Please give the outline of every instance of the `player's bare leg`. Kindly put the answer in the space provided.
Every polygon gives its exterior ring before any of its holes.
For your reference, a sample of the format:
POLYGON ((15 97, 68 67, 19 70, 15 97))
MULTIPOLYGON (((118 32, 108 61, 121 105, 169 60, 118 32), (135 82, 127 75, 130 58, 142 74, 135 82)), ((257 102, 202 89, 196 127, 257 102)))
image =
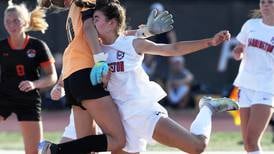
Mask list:
POLYGON ((171 147, 175 147, 183 151, 193 154, 197 154, 202 153, 205 149, 208 143, 210 137, 211 129, 211 118, 212 114, 218 112, 222 112, 230 110, 235 110, 240 107, 233 101, 229 99, 225 98, 220 98, 216 99, 207 97, 203 97, 200 101, 200 111, 196 118, 191 126, 190 132, 176 122, 169 118, 160 118, 155 128, 153 136, 154 139, 163 144, 167 145, 171 147))
POLYGON ((171 147, 175 147, 180 149, 181 150, 192 154, 201 153, 205 149, 206 145, 206 137, 200 136, 196 136, 192 134, 187 130, 176 122, 169 118, 161 118, 157 124, 154 133, 153 138, 159 142, 160 143, 171 147))
POLYGON ((23 137, 24 142, 25 152, 27 154, 37 154, 38 152, 37 146, 41 140, 42 136, 43 136, 42 127, 42 123, 37 121, 23 121, 18 123, 20 123, 20 124, 23 137))
POLYGON ((243 132, 244 146, 246 151, 251 152, 261 150, 261 148, 260 141, 268 125, 271 118, 272 112, 273 114, 273 109, 271 106, 259 104, 256 104, 247 109, 242 109, 240 110, 241 114, 242 123, 241 127, 243 132))

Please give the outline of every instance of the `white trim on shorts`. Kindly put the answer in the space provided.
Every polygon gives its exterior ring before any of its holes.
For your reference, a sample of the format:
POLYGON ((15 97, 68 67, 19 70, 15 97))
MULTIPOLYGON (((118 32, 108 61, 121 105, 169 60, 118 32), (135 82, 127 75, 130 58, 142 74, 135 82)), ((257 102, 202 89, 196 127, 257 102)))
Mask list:
POLYGON ((261 92, 244 88, 240 88, 239 95, 239 99, 238 97, 239 103, 240 108, 248 108, 252 106, 252 105, 259 104, 267 105, 273 107, 274 107, 274 95, 269 93, 261 92))
POLYGON ((71 139, 75 139, 77 138, 76 133, 74 121, 74 116, 72 108, 71 111, 69 121, 69 123, 65 128, 63 135, 63 137, 69 138, 71 139))

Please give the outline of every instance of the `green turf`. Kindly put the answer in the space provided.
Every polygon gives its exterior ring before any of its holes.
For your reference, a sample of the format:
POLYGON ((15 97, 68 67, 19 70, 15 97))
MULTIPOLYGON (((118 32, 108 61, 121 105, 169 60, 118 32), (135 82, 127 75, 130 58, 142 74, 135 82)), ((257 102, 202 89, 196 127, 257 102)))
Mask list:
MULTIPOLYGON (((207 150, 210 151, 239 151, 243 150, 243 145, 238 143, 241 142, 241 134, 238 132, 229 132, 223 133, 220 132, 212 134, 209 145, 208 144, 207 150)), ((262 142, 262 146, 265 151, 274 151, 274 143, 272 143, 272 134, 269 132, 267 132, 264 136, 262 142)), ((177 150, 173 148, 168 148, 159 144, 155 144, 155 145, 150 146, 147 148, 151 151, 156 151, 173 150, 177 150)))
MULTIPOLYGON (((225 133, 218 132, 213 134, 212 135, 209 146, 208 146, 207 150, 212 151, 219 151, 217 150, 224 151, 234 151, 243 150, 243 146, 237 143, 241 141, 241 136, 239 132, 235 132, 225 133)), ((0 149, 7 149, 18 150, 23 149, 22 138, 20 134, 21 133, 12 133, 0 132, 0 149)), ((267 151, 274 151, 274 143, 270 142, 272 141, 272 137, 271 133, 267 132, 264 136, 262 143, 263 149, 267 151)), ((156 144, 150 145, 148 146, 148 150, 151 151, 160 151, 175 150, 177 149, 168 148, 159 144, 155 143, 156 144)), ((62 134, 60 132, 57 132, 53 133, 45 133, 45 138, 52 141, 57 142, 58 142, 62 134)))
MULTIPOLYGON (((14 133, 0 132, 0 149, 11 150, 19 150, 23 149, 23 140, 20 133, 14 133)), ((53 132, 55 133, 50 132, 52 133, 46 133, 44 134, 45 138, 55 142, 58 142, 62 134, 58 132, 53 132)))

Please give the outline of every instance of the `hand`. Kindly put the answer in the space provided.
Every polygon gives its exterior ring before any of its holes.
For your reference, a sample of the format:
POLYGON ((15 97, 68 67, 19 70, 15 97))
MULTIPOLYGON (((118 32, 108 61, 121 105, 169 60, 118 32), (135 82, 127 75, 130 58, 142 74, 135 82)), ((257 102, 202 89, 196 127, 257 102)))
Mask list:
POLYGON ((107 74, 102 76, 102 81, 104 89, 105 88, 107 88, 108 82, 109 81, 111 76, 111 72, 109 70, 107 74))
POLYGON ((64 87, 59 84, 56 84, 52 89, 50 93, 51 99, 57 101, 63 97, 65 96, 65 92, 64 87))
POLYGON ((107 63, 103 61, 99 61, 101 62, 97 62, 93 67, 90 73, 90 79, 93 86, 97 85, 102 83, 102 77, 108 74, 108 72, 109 68, 107 63))
POLYGON ((173 28, 172 24, 174 23, 173 18, 173 17, 168 11, 164 11, 159 13, 158 12, 155 8, 154 10, 152 10, 148 18, 146 26, 148 26, 148 28, 149 32, 153 35, 164 33, 169 31, 173 29, 173 28))
POLYGON ((146 37, 155 36, 153 35, 164 33, 169 31, 173 29, 173 28, 172 24, 174 23, 173 18, 173 17, 168 11, 158 12, 155 8, 154 11, 153 9, 148 17, 146 25, 140 25, 139 28, 140 28, 142 33, 144 33, 143 36, 146 37))
POLYGON ((241 45, 237 45, 233 50, 232 53, 232 57, 236 60, 241 60, 243 55, 244 48, 245 47, 241 45))
POLYGON ((24 80, 26 81, 21 81, 19 84, 18 88, 22 91, 24 92, 28 92, 35 89, 36 88, 34 83, 32 81, 24 80))
POLYGON ((215 34, 215 35, 209 43, 209 46, 216 46, 224 42, 225 41, 230 40, 231 36, 232 35, 228 32, 230 31, 225 30, 223 31, 218 32, 220 33, 215 34))

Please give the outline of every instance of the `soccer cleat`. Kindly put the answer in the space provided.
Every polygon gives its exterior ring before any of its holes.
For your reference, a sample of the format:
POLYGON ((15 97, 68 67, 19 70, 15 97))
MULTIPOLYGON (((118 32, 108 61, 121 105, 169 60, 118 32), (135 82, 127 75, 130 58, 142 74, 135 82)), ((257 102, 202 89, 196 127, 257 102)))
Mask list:
POLYGON ((223 98, 214 98, 205 96, 201 98, 199 102, 199 107, 202 108, 203 106, 207 106, 212 112, 213 113, 222 112, 226 111, 237 110, 239 109, 239 105, 234 101, 231 99, 225 97, 223 98))
POLYGON ((40 142, 38 148, 38 153, 41 154, 52 154, 50 148, 50 146, 54 143, 52 143, 48 141, 47 141, 43 140, 45 141, 40 142))

